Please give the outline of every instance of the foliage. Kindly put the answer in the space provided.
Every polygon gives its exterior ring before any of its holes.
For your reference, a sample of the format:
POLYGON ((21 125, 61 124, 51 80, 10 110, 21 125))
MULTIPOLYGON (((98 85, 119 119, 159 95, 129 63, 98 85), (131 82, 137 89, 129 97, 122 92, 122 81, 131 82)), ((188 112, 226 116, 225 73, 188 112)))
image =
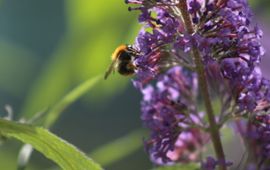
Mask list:
POLYGON ((45 155, 49 159, 50 159, 56 163, 62 168, 66 170, 76 170, 80 169, 85 170, 101 170, 102 168, 96 163, 87 157, 81 152, 73 146, 55 135, 46 130, 42 128, 32 126, 20 123, 16 123, 8 120, 0 119, 0 131, 1 135, 9 137, 13 137, 25 143, 29 143, 37 150, 45 155))

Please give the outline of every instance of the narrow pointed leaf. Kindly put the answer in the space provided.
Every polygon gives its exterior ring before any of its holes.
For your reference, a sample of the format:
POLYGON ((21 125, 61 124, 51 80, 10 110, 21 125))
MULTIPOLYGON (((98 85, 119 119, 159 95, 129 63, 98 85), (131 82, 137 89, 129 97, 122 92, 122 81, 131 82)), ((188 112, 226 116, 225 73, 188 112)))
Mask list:
POLYGON ((75 88, 63 97, 61 101, 59 102, 51 109, 49 111, 47 114, 44 124, 44 126, 48 128, 55 123, 55 122, 59 117, 64 109, 74 102, 75 101, 93 87, 101 78, 101 76, 96 76, 98 77, 91 78, 82 83, 75 88))
POLYGON ((141 130, 137 130, 132 132, 127 135, 117 139, 113 141, 98 148, 92 152, 91 151, 90 156, 96 160, 100 161, 99 162, 102 166, 106 166, 111 165, 111 164, 121 160, 132 154, 140 148, 142 147, 142 138, 145 133, 145 131, 141 130))
POLYGON ((58 164, 62 169, 67 170, 102 170, 102 168, 96 163, 85 155, 72 145, 63 140, 55 135, 51 133, 47 130, 42 128, 29 125, 6 120, 0 118, 0 135, 8 137, 12 137, 18 139, 24 143, 28 143, 32 145, 37 151, 41 152, 44 156, 58 164))

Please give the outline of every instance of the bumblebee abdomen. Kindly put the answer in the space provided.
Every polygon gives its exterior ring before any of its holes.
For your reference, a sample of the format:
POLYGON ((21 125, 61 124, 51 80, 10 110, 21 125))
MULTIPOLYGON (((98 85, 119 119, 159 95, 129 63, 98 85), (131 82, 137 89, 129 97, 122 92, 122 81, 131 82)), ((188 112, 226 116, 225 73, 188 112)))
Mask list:
POLYGON ((124 61, 120 63, 119 64, 117 68, 117 72, 118 70, 119 74, 124 75, 131 75, 135 73, 135 67, 134 65, 129 62, 131 61, 126 61, 125 63, 124 61))
POLYGON ((118 58, 119 60, 124 62, 127 61, 125 62, 130 62, 132 59, 132 57, 130 53, 126 51, 122 51, 119 55, 118 58))

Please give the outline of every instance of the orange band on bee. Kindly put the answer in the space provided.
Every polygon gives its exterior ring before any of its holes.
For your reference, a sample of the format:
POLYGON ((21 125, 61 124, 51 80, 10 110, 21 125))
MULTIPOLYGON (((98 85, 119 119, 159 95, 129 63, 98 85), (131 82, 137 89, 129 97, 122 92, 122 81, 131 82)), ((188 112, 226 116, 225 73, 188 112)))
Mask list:
POLYGON ((127 49, 127 45, 121 45, 117 47, 112 55, 112 60, 116 60, 117 58, 121 52, 127 49))

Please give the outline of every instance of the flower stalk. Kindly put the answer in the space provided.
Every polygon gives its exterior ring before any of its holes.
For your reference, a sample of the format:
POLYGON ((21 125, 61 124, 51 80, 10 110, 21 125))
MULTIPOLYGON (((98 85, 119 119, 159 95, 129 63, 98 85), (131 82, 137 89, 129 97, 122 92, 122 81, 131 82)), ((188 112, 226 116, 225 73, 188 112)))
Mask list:
MULTIPOLYGON (((224 164, 220 164, 219 170, 226 170, 225 159, 225 157, 220 137, 219 130, 219 129, 215 120, 211 100, 209 93, 205 72, 201 57, 199 50, 193 42, 192 47, 192 53, 193 57, 196 67, 196 71, 198 75, 199 86, 201 89, 202 94, 207 115, 210 127, 210 133, 214 148, 217 157, 220 161, 224 162, 224 164)), ((194 31, 190 17, 188 11, 187 4, 186 0, 181 0, 178 6, 181 12, 185 25, 187 31, 191 36, 194 32, 194 31)))
MULTIPOLYGON (((134 63, 137 67, 136 76, 132 83, 143 93, 143 99, 141 103, 141 118, 145 126, 151 130, 151 135, 145 142, 146 149, 152 162, 158 165, 170 165, 176 163, 187 164, 191 162, 201 162, 201 170, 211 170, 215 169, 224 170, 228 167, 233 165, 229 157, 225 157, 221 140, 220 129, 230 118, 230 123, 241 119, 241 125, 244 130, 241 134, 246 143, 256 144, 256 150, 250 150, 249 154, 254 155, 254 159, 247 162, 249 168, 260 164, 259 169, 269 167, 270 153, 269 145, 270 123, 270 80, 265 79, 262 75, 259 66, 261 58, 264 54, 264 50, 260 42, 262 32, 257 25, 252 24, 252 12, 249 7, 247 0, 143 0, 125 0, 127 4, 137 5, 134 7, 130 7, 129 10, 140 10, 138 19, 142 26, 135 41, 134 46, 141 54, 135 58, 134 63), (211 141, 216 154, 215 158, 210 156, 203 160, 200 156, 205 145, 211 141), (212 93, 215 98, 220 99, 222 107, 219 113, 214 113, 213 108, 212 93), (199 94, 202 94, 205 110, 199 110, 197 99, 199 94)), ((235 128, 236 133, 239 128, 235 128)))

